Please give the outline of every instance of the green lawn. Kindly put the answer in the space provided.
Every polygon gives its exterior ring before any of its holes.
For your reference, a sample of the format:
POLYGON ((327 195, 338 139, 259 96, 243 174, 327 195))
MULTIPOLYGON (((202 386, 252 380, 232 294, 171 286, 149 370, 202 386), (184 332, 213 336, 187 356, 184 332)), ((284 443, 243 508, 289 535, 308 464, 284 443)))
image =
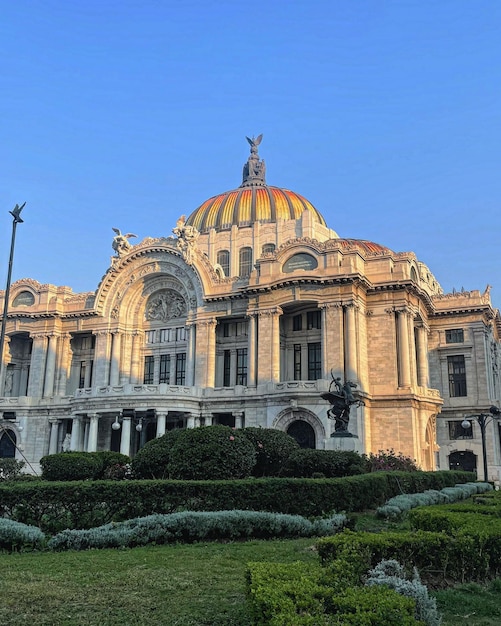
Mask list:
POLYGON ((286 541, 255 541, 238 543, 153 546, 128 550, 107 550, 78 552, 7 554, 0 554, 0 625, 5 626, 154 626, 247 626, 251 625, 245 601, 245 567, 247 562, 257 560, 284 562, 293 561, 316 561, 317 557, 312 538, 286 541))

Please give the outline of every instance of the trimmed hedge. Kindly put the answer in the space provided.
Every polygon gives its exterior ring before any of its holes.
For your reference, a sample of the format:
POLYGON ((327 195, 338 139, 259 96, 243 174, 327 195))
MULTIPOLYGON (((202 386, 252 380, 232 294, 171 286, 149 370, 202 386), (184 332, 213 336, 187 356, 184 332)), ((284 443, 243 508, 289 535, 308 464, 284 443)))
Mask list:
POLYGON ((9 552, 18 551, 29 551, 42 548, 45 543, 45 535, 39 528, 20 523, 12 520, 0 518, 0 550, 4 550, 9 552))
POLYGON ((130 463, 130 458, 120 453, 111 451, 85 452, 73 452, 64 452, 45 456, 39 461, 42 469, 42 479, 49 481, 97 480, 104 478, 108 470, 114 466, 130 463))
POLYGON ((315 478, 317 474, 321 474, 326 478, 336 478, 364 474, 367 470, 367 464, 365 458, 357 453, 352 451, 319 450, 309 449, 299 449, 290 456, 285 464, 284 471, 284 475, 300 478, 315 478))
POLYGON ((46 532, 54 533, 67 528, 90 528, 114 521, 119 521, 157 513, 173 513, 181 510, 210 511, 231 509, 265 511, 313 517, 328 514, 334 511, 347 512, 374 509, 391 497, 403 491, 414 493, 420 490, 443 487, 472 479, 472 473, 447 471, 443 472, 386 473, 382 472, 338 479, 296 479, 278 478, 225 481, 105 481, 59 482, 36 481, 0 483, 0 515, 42 528, 46 532))
POLYGON ((341 585, 333 587, 325 583, 322 568, 306 563, 297 562, 290 564, 268 563, 249 563, 247 570, 248 593, 252 612, 253 624, 273 626, 324 626, 328 625, 361 626, 417 626, 423 623, 414 619, 415 601, 384 587, 348 587, 341 585))

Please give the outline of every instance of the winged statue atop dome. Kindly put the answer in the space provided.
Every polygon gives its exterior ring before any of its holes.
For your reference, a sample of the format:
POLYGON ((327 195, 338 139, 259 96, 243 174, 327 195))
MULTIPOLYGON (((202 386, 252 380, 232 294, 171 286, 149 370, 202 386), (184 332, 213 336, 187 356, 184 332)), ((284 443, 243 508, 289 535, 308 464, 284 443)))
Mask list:
POLYGON ((252 138, 245 136, 251 148, 251 153, 243 169, 243 185, 245 186, 251 184, 265 184, 265 174, 266 168, 264 160, 260 160, 258 153, 258 147, 263 139, 263 134, 261 134, 256 138, 252 137, 252 138))
POLYGON ((121 230, 117 228, 112 227, 112 229, 116 234, 112 242, 112 248, 117 254, 120 259, 124 255, 133 247, 129 241, 130 238, 135 238, 138 236, 132 233, 122 234, 121 230))

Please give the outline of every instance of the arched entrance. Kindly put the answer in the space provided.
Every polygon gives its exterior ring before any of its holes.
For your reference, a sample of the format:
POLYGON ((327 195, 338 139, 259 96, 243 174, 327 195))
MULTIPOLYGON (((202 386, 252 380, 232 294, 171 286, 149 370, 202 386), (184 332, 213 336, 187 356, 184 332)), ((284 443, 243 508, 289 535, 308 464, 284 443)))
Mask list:
POLYGON ((449 469, 454 470, 461 470, 471 472, 477 472, 477 456, 473 452, 466 450, 468 451, 455 451, 449 455, 449 469))
POLYGON ((3 432, 0 438, 0 458, 15 458, 16 446, 16 435, 13 430, 8 429, 3 432))
POLYGON ((295 439, 301 448, 307 448, 316 449, 316 439, 314 430, 310 424, 303 420, 298 420, 291 423, 286 432, 295 439))

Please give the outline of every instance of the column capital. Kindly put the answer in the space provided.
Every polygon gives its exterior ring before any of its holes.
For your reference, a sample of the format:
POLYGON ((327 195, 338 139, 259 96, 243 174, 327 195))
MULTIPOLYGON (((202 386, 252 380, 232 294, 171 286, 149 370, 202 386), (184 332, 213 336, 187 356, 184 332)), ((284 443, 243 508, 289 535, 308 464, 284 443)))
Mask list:
POLYGON ((214 317, 206 319, 197 319, 195 322, 196 326, 209 328, 211 327, 215 327, 217 324, 217 319, 214 317))
POLYGON ((318 306, 319 309, 327 311, 333 309, 339 309, 343 306, 341 302, 325 302, 323 303, 319 303, 318 306))
POLYGON ((270 317, 275 316, 279 316, 283 314, 283 310, 280 306, 276 306, 268 308, 262 309, 257 310, 257 315, 260 316, 270 317))

